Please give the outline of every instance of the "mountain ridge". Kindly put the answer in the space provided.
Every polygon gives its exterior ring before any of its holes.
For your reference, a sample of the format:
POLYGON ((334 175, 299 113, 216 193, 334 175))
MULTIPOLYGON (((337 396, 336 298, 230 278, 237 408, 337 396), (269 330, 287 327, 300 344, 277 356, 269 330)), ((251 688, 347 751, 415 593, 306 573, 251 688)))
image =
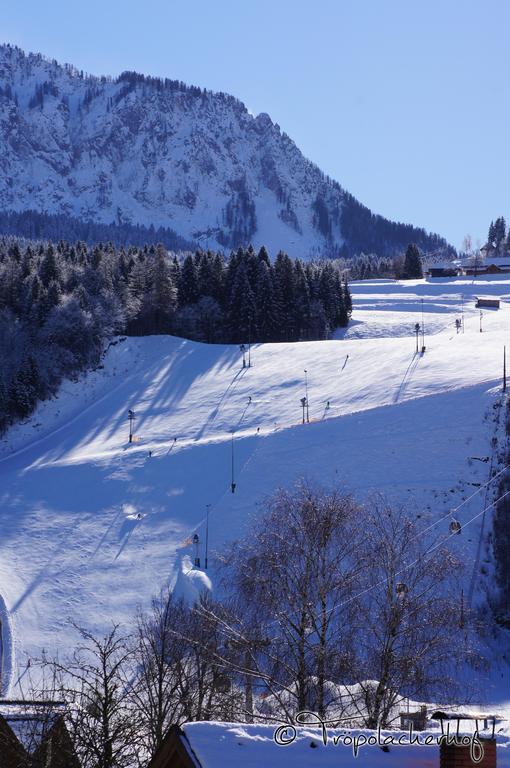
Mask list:
POLYGON ((127 71, 116 77, 89 75, 68 64, 63 65, 40 54, 26 54, 19 48, 4 44, 0 46, 0 207, 5 211, 35 210, 41 214, 62 215, 106 224, 110 223, 172 228, 179 237, 200 247, 229 249, 252 242, 256 248, 264 244, 274 253, 281 249, 303 258, 351 256, 362 251, 395 256, 412 240, 424 250, 454 251, 443 238, 412 226, 393 222, 371 212, 303 155, 295 143, 265 112, 253 117, 240 99, 222 92, 214 92, 176 80, 156 78, 127 71))

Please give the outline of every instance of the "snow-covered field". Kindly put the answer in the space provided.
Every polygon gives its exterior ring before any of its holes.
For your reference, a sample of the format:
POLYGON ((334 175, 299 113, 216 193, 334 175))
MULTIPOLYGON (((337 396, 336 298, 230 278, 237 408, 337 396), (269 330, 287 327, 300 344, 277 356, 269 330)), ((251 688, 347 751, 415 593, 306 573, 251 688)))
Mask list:
MULTIPOLYGON (((484 538, 492 523, 489 509, 480 545, 485 492, 476 492, 488 480, 492 438, 498 434, 497 416, 500 412, 503 345, 510 342, 510 280, 369 281, 352 285, 355 306, 352 324, 332 341, 257 345, 252 348, 252 367, 243 369, 238 347, 203 345, 171 337, 128 338, 110 346, 101 368, 74 382, 64 382, 58 397, 41 405, 32 419, 10 430, 0 443, 0 615, 3 625, 3 692, 18 690, 30 658, 73 650, 76 638, 68 620, 101 630, 115 620, 129 627, 138 605, 144 605, 166 582, 193 591, 193 581, 186 575, 191 535, 197 531, 203 543, 206 505, 210 505, 210 552, 221 548, 225 541, 242 534, 261 501, 279 485, 288 485, 301 475, 325 485, 337 484, 361 498, 376 490, 403 504, 427 526, 461 505, 456 515, 463 524, 463 535, 450 538, 451 547, 462 554, 479 595, 489 586, 479 570, 491 556, 484 538), (501 309, 484 311, 481 334, 474 295, 501 295, 501 309), (421 321, 423 299, 426 354, 415 354, 414 324, 421 321), (302 425, 300 399, 305 393, 305 369, 310 401, 310 424, 302 425), (135 433, 138 440, 129 446, 127 409, 136 411, 135 433), (464 303, 465 332, 456 334, 455 323, 464 303), (235 495, 230 491, 233 444, 235 495)), ((494 660, 491 687, 480 691, 480 702, 503 703, 509 676, 503 659, 494 660)), ((448 517, 436 529, 448 536, 448 517)))

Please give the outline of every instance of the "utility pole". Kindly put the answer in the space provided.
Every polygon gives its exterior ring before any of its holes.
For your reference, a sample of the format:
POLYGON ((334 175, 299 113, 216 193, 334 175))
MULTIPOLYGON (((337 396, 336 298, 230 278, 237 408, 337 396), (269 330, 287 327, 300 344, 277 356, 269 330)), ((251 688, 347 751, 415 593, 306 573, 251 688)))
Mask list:
POLYGON ((507 387, 506 370, 506 346, 504 346, 503 365, 503 392, 506 392, 507 387))
POLYGON ((462 333, 464 333, 464 296, 465 295, 461 294, 461 304, 462 322, 462 333))
POLYGON ((420 324, 418 321, 415 325, 416 343, 416 353, 420 352, 419 351, 419 338, 420 328, 420 324))
POLYGON ((199 538, 198 534, 195 533, 193 537, 194 553, 194 563, 195 567, 200 567, 199 546, 199 538))
POLYGON ((133 425, 135 418, 136 420, 136 415, 134 411, 130 409, 128 410, 129 430, 129 443, 132 443, 133 439, 133 425))
POLYGON ((231 491, 233 495, 235 492, 236 487, 236 483, 234 481, 234 430, 232 430, 231 449, 231 491))
POLYGON ((301 405, 302 409, 302 422, 304 425, 305 421, 305 412, 306 404, 307 400, 306 397, 302 397, 300 400, 301 405))
POLYGON ((483 313, 481 309, 480 311, 480 326, 479 328, 481 334, 482 332, 482 323, 483 313))
POLYGON ((306 418, 308 424, 309 422, 309 401, 308 392, 307 373, 307 369, 304 369, 305 377, 305 385, 306 405, 306 418))
POLYGON ((239 348, 242 354, 242 364, 243 370, 246 366, 246 361, 245 354, 246 348, 244 344, 241 344, 239 348))
POLYGON ((426 348, 425 345, 425 341, 424 320, 424 301, 422 297, 421 301, 422 321, 422 354, 424 354, 426 348))
POLYGON ((205 554, 205 568, 207 571, 208 563, 208 547, 209 525, 209 515, 211 504, 207 504, 206 507, 206 531, 205 554))
POLYGON ((248 341, 248 366, 250 369, 251 365, 251 315, 249 319, 248 341))

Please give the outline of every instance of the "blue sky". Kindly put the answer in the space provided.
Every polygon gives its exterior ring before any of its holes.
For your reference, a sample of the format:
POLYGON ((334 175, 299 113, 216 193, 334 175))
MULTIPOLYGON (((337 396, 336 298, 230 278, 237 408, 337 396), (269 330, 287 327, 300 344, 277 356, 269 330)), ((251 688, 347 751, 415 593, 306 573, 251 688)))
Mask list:
POLYGON ((509 69, 510 3, 505 0, 298 0, 147 0, 143 1, 93 0, 78 4, 63 0, 27 1, 3 4, 0 20, 0 39, 76 65, 93 74, 117 74, 129 68, 235 94, 255 113, 268 112, 314 162, 375 212, 441 233, 459 247, 466 232, 483 241, 491 219, 504 214, 510 219, 508 150, 509 98, 506 90, 509 69))

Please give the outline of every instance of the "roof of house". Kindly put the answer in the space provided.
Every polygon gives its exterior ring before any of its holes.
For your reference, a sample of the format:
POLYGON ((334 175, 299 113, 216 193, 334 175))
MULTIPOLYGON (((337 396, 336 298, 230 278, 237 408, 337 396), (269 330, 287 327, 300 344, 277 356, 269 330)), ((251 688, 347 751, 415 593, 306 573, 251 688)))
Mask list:
POLYGON ((47 768, 79 768, 79 762, 65 724, 65 706, 63 702, 51 701, 26 701, 0 700, 0 755, 1 765, 10 768, 21 765, 43 765, 47 768))
POLYGON ((65 703, 60 701, 32 701, 10 700, 0 700, 0 714, 9 726, 22 746, 29 752, 33 751, 56 722, 65 712, 65 703))
POLYGON ((474 258, 464 262, 460 265, 464 268, 486 268, 490 266, 505 267, 510 267, 510 256, 502 257, 491 257, 489 256, 485 258, 474 258))
MULTIPOLYGON (((323 731, 318 727, 294 727, 289 725, 232 723, 212 721, 187 723, 180 727, 174 726, 169 730, 161 747, 151 761, 148 768, 236 768, 288 768, 335 768, 339 765, 355 768, 427 768, 440 764, 438 743, 442 730, 439 721, 412 735, 419 738, 419 745, 398 744, 399 738, 409 739, 409 731, 397 729, 378 732, 366 729, 334 729, 326 726, 327 745, 323 744, 323 731), (280 745, 275 738, 276 728, 284 729, 279 732, 280 745), (353 748, 357 742, 359 750, 356 758, 353 748), (383 752, 385 741, 389 748, 383 752)), ((473 734, 475 728, 482 735, 492 735, 492 725, 485 731, 479 730, 483 724, 472 720, 497 720, 498 768, 510 768, 510 730, 504 717, 507 712, 495 714, 454 707, 428 711, 438 718, 461 719, 460 733, 473 734)))
MULTIPOLYGON (((389 751, 383 751, 380 744, 370 745, 366 743, 369 736, 376 738, 376 732, 364 730, 347 731, 328 729, 327 733, 329 740, 325 747, 322 738, 322 730, 306 728, 294 729, 290 725, 280 736, 293 741, 284 746, 275 742, 276 725, 211 722, 186 723, 180 730, 181 740, 190 756, 189 765, 199 768, 237 768, 241 765, 245 768, 286 768, 290 765, 294 768, 309 768, 314 765, 320 768, 335 768, 339 765, 370 768, 405 768, 411 764, 416 768, 424 768, 437 764, 439 752, 436 737, 440 736, 439 729, 421 733, 433 736, 434 742, 428 746, 389 746, 389 751), (358 739, 359 751, 356 758, 353 753, 353 737, 358 739), (332 740, 333 735, 341 740, 335 745, 332 740)), ((405 731, 383 731, 380 739, 398 739, 405 731)), ((158 761, 157 766, 172 766, 171 762, 158 761)), ((175 729, 169 733, 175 738, 175 729)))
POLYGON ((495 713, 477 712, 473 712, 466 710, 449 711, 437 710, 430 715, 431 719, 444 720, 468 720, 472 721, 477 720, 489 720, 504 721, 505 717, 501 714, 495 713))

